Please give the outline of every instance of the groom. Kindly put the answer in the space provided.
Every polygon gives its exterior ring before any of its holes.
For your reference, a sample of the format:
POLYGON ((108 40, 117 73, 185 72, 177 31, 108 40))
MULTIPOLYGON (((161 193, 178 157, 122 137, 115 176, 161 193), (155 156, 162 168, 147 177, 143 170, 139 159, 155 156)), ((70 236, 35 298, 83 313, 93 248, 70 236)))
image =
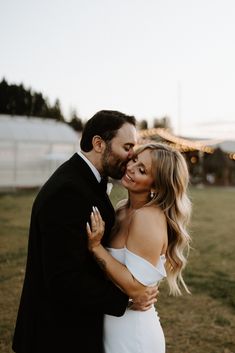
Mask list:
MULTIPOLYGON (((40 190, 35 200, 32 210, 29 238, 26 272, 13 341, 13 350, 18 353, 102 353, 103 315, 107 314, 117 316, 123 315, 127 306, 129 298, 110 281, 104 275, 90 254, 87 247, 86 223, 90 218, 91 206, 97 206, 105 223, 105 234, 103 240, 104 245, 108 244, 109 235, 114 222, 115 215, 114 210, 105 190, 105 179, 109 176, 119 180, 124 174, 127 162, 132 156, 136 139, 135 118, 116 111, 107 111, 103 110, 94 115, 87 123, 84 129, 81 141, 81 152, 75 154, 66 162, 60 166, 40 190)), ((137 309, 144 310, 154 299, 157 290, 147 288, 139 298, 132 298, 137 309)))

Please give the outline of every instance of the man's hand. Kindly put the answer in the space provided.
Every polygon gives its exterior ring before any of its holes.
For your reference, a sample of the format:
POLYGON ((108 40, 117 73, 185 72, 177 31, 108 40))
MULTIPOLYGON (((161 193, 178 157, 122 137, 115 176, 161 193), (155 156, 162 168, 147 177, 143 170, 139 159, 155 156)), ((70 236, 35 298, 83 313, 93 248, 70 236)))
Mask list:
POLYGON ((129 309, 133 310, 144 311, 149 310, 152 306, 154 304, 157 302, 157 296, 159 292, 158 287, 156 286, 152 287, 146 287, 145 292, 142 294, 131 299, 133 303, 129 306, 129 309))

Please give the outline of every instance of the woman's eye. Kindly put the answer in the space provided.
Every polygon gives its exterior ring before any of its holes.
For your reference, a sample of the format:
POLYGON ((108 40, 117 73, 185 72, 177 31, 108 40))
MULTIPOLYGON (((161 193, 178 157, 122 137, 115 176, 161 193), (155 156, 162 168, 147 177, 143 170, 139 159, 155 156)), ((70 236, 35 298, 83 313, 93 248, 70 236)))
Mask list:
POLYGON ((139 170, 141 174, 145 174, 145 170, 141 168, 139 168, 139 170))

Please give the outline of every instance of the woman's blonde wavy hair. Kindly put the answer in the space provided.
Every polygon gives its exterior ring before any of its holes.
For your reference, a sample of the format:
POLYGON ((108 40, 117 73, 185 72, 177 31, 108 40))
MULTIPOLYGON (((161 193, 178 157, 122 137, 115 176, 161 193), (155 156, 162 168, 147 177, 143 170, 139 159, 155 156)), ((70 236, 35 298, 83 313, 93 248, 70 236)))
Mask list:
POLYGON ((156 205, 161 208, 165 215, 167 220, 168 236, 168 246, 166 254, 166 263, 167 279, 170 290, 170 294, 177 295, 181 295, 181 285, 189 293, 190 293, 182 277, 182 270, 185 268, 190 247, 190 236, 186 228, 190 218, 191 210, 191 203, 187 195, 187 189, 189 181, 189 175, 187 165, 185 160, 181 153, 168 145, 160 143, 151 143, 140 146, 135 152, 137 154, 147 149, 151 150, 152 162, 152 172, 154 179, 154 187, 156 191, 154 195, 145 206, 156 205))

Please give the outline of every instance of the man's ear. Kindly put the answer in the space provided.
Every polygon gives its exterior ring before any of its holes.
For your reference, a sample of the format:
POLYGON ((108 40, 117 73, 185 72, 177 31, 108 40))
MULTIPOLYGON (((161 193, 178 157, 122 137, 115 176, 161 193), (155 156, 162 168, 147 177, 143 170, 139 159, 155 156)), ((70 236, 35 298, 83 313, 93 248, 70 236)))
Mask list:
POLYGON ((104 150, 106 145, 104 140, 98 135, 96 135, 92 138, 92 142, 93 148, 97 153, 102 153, 104 150))

